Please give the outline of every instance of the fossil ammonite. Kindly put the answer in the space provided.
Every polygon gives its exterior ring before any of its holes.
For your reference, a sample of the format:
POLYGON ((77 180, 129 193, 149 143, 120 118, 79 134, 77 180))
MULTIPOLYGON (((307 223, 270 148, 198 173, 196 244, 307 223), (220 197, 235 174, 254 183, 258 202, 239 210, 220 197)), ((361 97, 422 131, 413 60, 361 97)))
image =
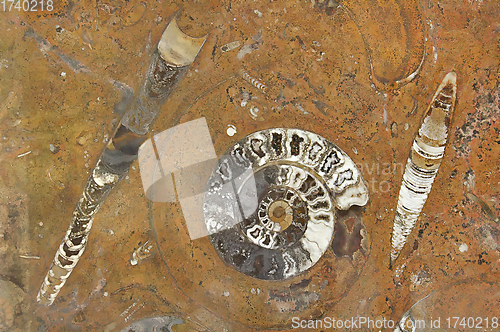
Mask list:
POLYGON ((221 157, 208 182, 203 207, 206 227, 212 244, 222 260, 244 274, 261 279, 276 280, 291 278, 312 267, 326 251, 334 234, 335 208, 345 210, 354 205, 364 206, 368 200, 368 192, 360 173, 349 156, 333 143, 316 134, 298 129, 275 128, 260 131, 250 134, 234 145, 221 157))

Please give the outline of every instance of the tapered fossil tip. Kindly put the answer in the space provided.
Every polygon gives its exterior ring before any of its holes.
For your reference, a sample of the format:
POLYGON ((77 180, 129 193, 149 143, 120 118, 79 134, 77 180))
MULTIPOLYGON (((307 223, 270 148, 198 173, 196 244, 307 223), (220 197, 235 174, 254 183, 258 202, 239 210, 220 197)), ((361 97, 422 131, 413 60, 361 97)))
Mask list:
MULTIPOLYGON (((448 95, 451 99, 449 101, 453 107, 455 102, 457 87, 457 76, 455 72, 451 71, 445 76, 437 89, 435 94, 433 98, 433 102, 440 94, 443 94, 448 95)), ((430 106, 434 105, 431 102, 430 106)))
MULTIPOLYGON (((453 106, 455 101, 456 96, 457 84, 457 76, 455 72, 452 71, 448 73, 445 76, 437 89, 435 94, 433 98, 433 102, 439 95, 444 93, 447 96, 452 99, 447 101, 451 103, 452 107, 453 106)), ((434 104, 432 103, 429 105, 431 106, 434 104)))
POLYGON ((452 71, 453 72, 449 72, 444 78, 442 82, 443 85, 446 85, 451 84, 456 85, 456 77, 457 77, 456 73, 452 71))
POLYGON ((194 38, 189 36, 182 32, 178 26, 175 17, 168 25, 163 34, 158 45, 158 50, 162 58, 170 64, 180 67, 190 65, 195 59, 201 48, 206 40, 206 36, 199 38, 194 38))

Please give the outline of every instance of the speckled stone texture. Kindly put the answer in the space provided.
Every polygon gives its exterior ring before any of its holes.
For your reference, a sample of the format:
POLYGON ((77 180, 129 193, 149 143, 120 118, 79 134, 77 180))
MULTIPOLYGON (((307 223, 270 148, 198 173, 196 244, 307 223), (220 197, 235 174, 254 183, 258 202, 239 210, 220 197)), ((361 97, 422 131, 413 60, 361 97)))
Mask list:
POLYGON ((153 1, 60 1, 55 1, 52 12, 0 11, 0 331, 118 331, 141 319, 168 316, 185 322, 172 327, 173 331, 293 331, 294 320, 362 317, 397 321, 418 301, 436 290, 429 302, 440 315, 499 317, 500 231, 498 220, 500 213, 500 105, 500 5, 494 1, 245 1, 182 1, 162 3, 153 1), (150 56, 166 25, 177 14, 179 27, 192 37, 209 36, 199 55, 163 107, 152 133, 205 116, 218 156, 248 134, 270 128, 298 128, 321 135, 349 154, 360 170, 370 193, 369 204, 338 213, 331 245, 315 266, 294 278, 281 281, 260 280, 245 275, 224 264, 207 238, 190 239, 179 203, 153 203, 144 196, 138 162, 133 164, 126 178, 114 189, 96 216, 86 251, 52 306, 43 308, 36 303, 37 293, 70 220, 71 215, 86 180, 123 114, 144 80, 150 56), (449 71, 457 72, 457 101, 446 152, 423 211, 395 265, 389 270, 392 227, 403 171, 415 135, 428 104, 441 80, 449 71), (230 51, 222 46, 237 41, 241 44, 230 51), (475 298, 467 304, 460 298, 475 298))

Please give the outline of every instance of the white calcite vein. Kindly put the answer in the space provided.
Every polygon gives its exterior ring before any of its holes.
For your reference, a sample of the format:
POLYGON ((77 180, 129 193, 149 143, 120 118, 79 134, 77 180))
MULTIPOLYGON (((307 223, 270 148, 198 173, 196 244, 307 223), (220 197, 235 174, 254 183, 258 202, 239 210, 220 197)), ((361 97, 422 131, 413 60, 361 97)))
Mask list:
POLYGON ((443 157, 449 134, 450 125, 456 101, 456 76, 455 72, 450 72, 444 78, 433 97, 424 115, 423 121, 414 140, 406 166, 400 191, 394 223, 391 241, 392 246, 391 255, 391 265, 397 259, 407 240, 426 202, 443 157))

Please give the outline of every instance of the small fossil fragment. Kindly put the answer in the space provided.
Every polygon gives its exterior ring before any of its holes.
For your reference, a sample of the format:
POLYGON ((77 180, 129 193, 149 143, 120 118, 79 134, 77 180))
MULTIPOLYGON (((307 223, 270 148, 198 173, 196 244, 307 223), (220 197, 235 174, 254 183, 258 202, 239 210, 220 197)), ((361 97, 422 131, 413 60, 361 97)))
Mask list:
POLYGON ((240 74, 243 79, 258 89, 265 93, 267 89, 267 86, 263 83, 261 82, 257 79, 253 77, 248 73, 246 71, 242 69, 241 71, 240 69, 240 74))
POLYGON ((221 49, 222 52, 228 52, 239 47, 242 44, 238 41, 233 41, 235 42, 231 42, 222 46, 221 49))
POLYGON ((483 212, 484 213, 492 220, 497 223, 499 222, 499 217, 497 217, 487 203, 482 200, 482 199, 470 192, 468 192, 464 195, 469 199, 480 206, 483 212))
POLYGON ((234 136, 237 132, 237 128, 233 125, 228 125, 227 128, 226 132, 228 136, 234 136))
POLYGON ((332 0, 317 0, 316 3, 317 8, 321 10, 324 10, 327 15, 333 15, 339 7, 341 7, 340 1, 332 0))
POLYGON ((148 240, 142 245, 132 253, 132 257, 130 260, 130 264, 134 266, 141 262, 142 261, 148 258, 152 255, 152 251, 154 247, 150 242, 150 240, 148 240))
POLYGON ((398 257, 422 210, 432 186, 442 160, 447 142, 456 99, 456 76, 455 72, 450 72, 444 78, 433 97, 424 115, 422 123, 414 140, 406 166, 400 191, 394 223, 391 241, 392 245, 391 256, 391 266, 398 257))

